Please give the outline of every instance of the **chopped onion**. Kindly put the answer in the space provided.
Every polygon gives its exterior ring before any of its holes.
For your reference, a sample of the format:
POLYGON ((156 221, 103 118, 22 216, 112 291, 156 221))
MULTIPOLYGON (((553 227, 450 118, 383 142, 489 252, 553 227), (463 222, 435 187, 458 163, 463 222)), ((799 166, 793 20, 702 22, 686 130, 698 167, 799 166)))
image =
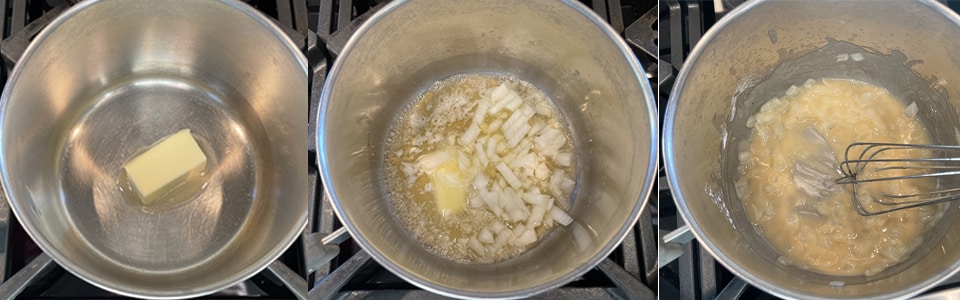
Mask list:
POLYGON ((478 137, 480 133, 480 128, 476 122, 474 122, 467 128, 460 138, 460 143, 465 146, 472 145, 478 137))
POLYGON ((504 213, 499 203, 499 193, 493 192, 488 193, 482 193, 482 197, 484 202, 487 206, 496 216, 500 216, 504 213))
POLYGON ((476 189, 479 190, 486 190, 486 188, 489 183, 489 178, 487 178, 487 176, 482 173, 481 173, 476 176, 476 177, 473 184, 476 189))
POLYGON ((559 153, 559 149, 567 142, 562 132, 559 129, 548 127, 541 132, 534 140, 534 147, 543 155, 550 158, 554 158, 559 153))
POLYGON ((551 210, 550 212, 551 218, 559 223, 564 226, 566 226, 570 224, 573 220, 571 217, 558 207, 554 206, 551 210))
POLYGON ((561 152, 563 153, 558 153, 556 157, 556 162, 560 165, 564 167, 567 167, 571 165, 572 161, 572 153, 566 152, 561 152))
POLYGON ((431 173, 439 167, 444 163, 453 158, 447 151, 438 151, 426 154, 425 154, 418 159, 417 162, 420 166, 420 170, 427 173, 431 173))
POLYGON ((468 247, 479 255, 485 255, 486 253, 485 249, 481 243, 479 242, 477 238, 470 238, 468 242, 468 247))
POLYGON ((519 95, 512 91, 511 91, 509 95, 507 96, 508 98, 504 101, 507 102, 506 109, 510 110, 511 111, 515 110, 520 106, 523 104, 523 100, 519 95))
POLYGON ((862 61, 864 58, 863 54, 858 52, 859 53, 854 53, 850 54, 850 58, 854 61, 862 61))
POLYGON ((497 139, 495 138, 491 138, 487 140, 486 148, 486 152, 488 159, 492 162, 496 162, 500 161, 500 159, 499 155, 497 155, 496 151, 497 139))
POLYGON ((503 176, 506 181, 514 188, 521 188, 522 184, 516 176, 508 167, 504 162, 500 161, 502 162, 497 163, 496 168, 503 176))
POLYGON ((505 228, 506 228, 504 224, 501 222, 496 220, 491 223, 490 228, 491 232, 499 232, 505 228))
POLYGON ((527 229, 515 240, 517 245, 521 246, 525 246, 533 243, 537 241, 537 237, 535 231, 531 229, 527 229))
POLYGON ((529 131, 528 135, 530 136, 534 136, 547 127, 546 123, 538 119, 535 119, 531 124, 531 128, 529 131))
POLYGON ((533 228, 539 227, 541 225, 545 212, 544 206, 535 206, 531 212, 530 216, 527 221, 527 226, 533 228))
POLYGON ((475 143, 476 156, 480 164, 478 165, 481 167, 485 167, 488 163, 489 161, 487 156, 483 148, 483 144, 479 141, 475 143))
POLYGON ((538 165, 534 171, 534 175, 537 179, 542 181, 543 180, 547 179, 551 174, 550 170, 549 169, 545 164, 542 163, 538 165))
POLYGON ((563 192, 569 192, 573 191, 576 182, 569 178, 563 178, 560 184, 560 187, 563 192))
POLYGON ((908 118, 913 118, 917 115, 918 111, 918 107, 915 101, 912 101, 910 105, 906 107, 904 111, 904 115, 908 118))
POLYGON ((481 242, 486 244, 490 244, 494 242, 494 238, 493 234, 489 229, 485 228, 480 231, 481 232, 477 235, 477 239, 481 242))
POLYGON ((473 117, 472 123, 477 124, 479 124, 483 122, 486 116, 487 111, 489 107, 489 103, 484 101, 483 101, 478 104, 478 105, 473 117))
POLYGON ((494 132, 498 131, 503 123, 502 119, 496 119, 490 123, 487 127, 487 131, 490 132, 494 132))
POLYGON ((506 85, 502 83, 492 91, 490 99, 493 106, 489 110, 489 114, 495 114, 506 105, 506 101, 504 101, 507 96, 510 92, 506 85))
POLYGON ((500 246, 504 245, 511 240, 512 240, 516 237, 515 236, 512 231, 508 228, 504 228, 497 234, 495 240, 494 244, 498 246, 500 246))
POLYGON ((534 109, 536 110, 536 113, 546 117, 551 117, 553 113, 552 112, 551 108, 545 105, 541 105, 537 104, 539 105, 534 105, 534 109))
POLYGON ((799 93, 799 89, 797 86, 791 85, 786 91, 785 95, 788 97, 791 97, 796 95, 799 93))
POLYGON ((845 53, 843 54, 838 54, 836 60, 838 61, 836 62, 841 62, 846 61, 849 59, 850 55, 845 53))

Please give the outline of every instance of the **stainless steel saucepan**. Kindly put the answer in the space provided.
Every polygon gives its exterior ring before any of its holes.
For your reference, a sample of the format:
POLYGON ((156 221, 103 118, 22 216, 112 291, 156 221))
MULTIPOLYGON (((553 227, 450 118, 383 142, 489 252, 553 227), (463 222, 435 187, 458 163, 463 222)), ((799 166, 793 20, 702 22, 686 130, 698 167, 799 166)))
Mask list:
POLYGON ((337 59, 324 86, 318 118, 317 143, 322 179, 337 214, 354 239, 381 265, 415 285, 447 296, 484 298, 529 296, 567 283, 591 269, 616 247, 639 216, 652 187, 657 161, 657 112, 652 92, 632 51, 606 23, 577 1, 538 0, 534 1, 480 0, 462 1, 398 0, 386 5, 357 30, 337 59), (398 113, 433 83, 453 75, 474 72, 507 74, 534 84, 549 95, 571 127, 579 164, 577 189, 571 215, 584 227, 556 228, 536 246, 520 256, 494 264, 461 264, 433 255, 406 231, 395 215, 383 182, 384 140, 398 113))
POLYGON ((791 85, 799 85, 809 78, 825 77, 854 79, 880 85, 907 103, 915 101, 919 108, 919 118, 937 143, 956 144, 958 133, 956 107, 960 107, 960 17, 939 2, 924 0, 902 1, 850 0, 769 1, 754 0, 737 7, 710 29, 686 60, 673 89, 664 122, 664 149, 666 166, 678 209, 704 248, 735 274, 751 284, 780 297, 803 299, 890 299, 911 297, 949 278, 960 269, 960 224, 955 203, 925 238, 925 242, 902 263, 872 276, 829 276, 778 263, 778 255, 753 226, 735 192, 737 155, 725 155, 750 135, 745 120, 773 96, 770 91, 782 94, 791 85), (862 63, 838 64, 838 52, 813 60, 806 60, 833 51, 864 54, 862 63), (798 61, 810 62, 817 67, 802 65, 798 61))
POLYGON ((236 283, 265 268, 293 242, 306 223, 306 125, 307 89, 306 60, 292 42, 268 19, 240 1, 150 0, 104 0, 83 2, 71 7, 40 32, 19 59, 3 92, 0 108, 0 168, 2 183, 14 213, 41 249, 72 274, 104 289, 131 297, 174 298, 204 295, 236 283), (165 207, 145 206, 124 196, 119 184, 124 162, 155 142, 182 129, 190 129, 208 158, 207 177, 203 190, 180 205, 165 207))

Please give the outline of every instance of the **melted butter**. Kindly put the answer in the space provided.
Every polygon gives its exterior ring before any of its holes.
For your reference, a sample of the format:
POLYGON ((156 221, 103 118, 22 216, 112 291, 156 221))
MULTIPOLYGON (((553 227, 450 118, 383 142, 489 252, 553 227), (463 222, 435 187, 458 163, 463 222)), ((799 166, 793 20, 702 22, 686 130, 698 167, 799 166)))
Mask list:
MULTIPOLYGON (((811 192, 817 190, 797 180, 799 166, 815 166, 811 174, 822 174, 829 183, 842 176, 836 167, 848 145, 858 141, 926 144, 930 142, 927 132, 916 118, 903 113, 906 105, 882 88, 851 80, 825 79, 821 81, 810 81, 785 97, 770 100, 747 123, 754 128, 747 151, 740 155, 740 178, 737 183, 737 190, 749 217, 769 242, 781 255, 780 261, 805 269, 832 275, 873 275, 906 259, 921 243, 925 232, 930 229, 942 214, 942 207, 934 206, 903 210, 871 217, 859 216, 852 205, 852 187, 830 185, 836 192, 811 192), (811 130, 822 136, 822 140, 811 139, 811 130)), ((893 194, 906 194, 930 189, 932 183, 917 180, 862 185, 860 198, 868 209, 881 209, 868 198, 881 191, 893 194)), ((917 153, 895 152, 877 158, 903 158, 917 153)), ((886 173, 882 176, 905 175, 907 171, 901 170, 899 174, 886 173)))

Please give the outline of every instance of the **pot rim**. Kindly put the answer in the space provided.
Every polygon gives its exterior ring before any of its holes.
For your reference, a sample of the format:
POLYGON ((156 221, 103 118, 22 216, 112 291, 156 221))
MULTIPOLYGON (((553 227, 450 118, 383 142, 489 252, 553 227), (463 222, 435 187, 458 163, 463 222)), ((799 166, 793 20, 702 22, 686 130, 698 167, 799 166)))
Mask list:
MULTIPOLYGON (((211 294, 248 279, 264 270, 293 244, 307 225, 307 215, 305 211, 300 214, 296 224, 274 249, 243 271, 226 277, 206 286, 192 290, 183 290, 171 289, 164 292, 125 288, 102 279, 94 273, 72 264, 70 260, 44 239, 39 239, 40 233, 28 222, 23 222, 22 207, 13 200, 8 188, 12 184, 8 181, 9 175, 3 167, 0 183, 12 211, 30 238, 57 264, 84 281, 104 290, 124 296, 130 297, 160 299, 177 299, 198 297, 211 294)), ((295 58, 304 74, 307 75, 307 60, 293 41, 272 21, 254 8, 238 0, 215 0, 238 10, 269 30, 295 58)), ((24 51, 18 61, 27 60, 33 55, 37 47, 65 22, 85 9, 107 0, 87 0, 73 5, 66 9, 39 32, 24 51)), ((0 98, 0 111, 6 111, 12 91, 12 83, 18 79, 23 71, 23 64, 17 63, 11 72, 0 98)), ((0 113, 0 125, 6 117, 0 113)), ((3 141, 0 139, 0 149, 4 148, 3 141)), ((0 165, 5 163, 0 157, 0 165)))
POLYGON ((355 241, 377 262, 386 269, 419 288, 447 297, 488 298, 525 298, 559 287, 585 274, 609 255, 622 241, 645 209, 656 178, 655 173, 658 169, 659 160, 658 141, 658 112, 652 91, 637 58, 626 43, 612 27, 596 15, 594 11, 576 0, 559 0, 564 4, 580 13, 601 30, 616 45, 620 52, 627 60, 644 93, 645 103, 649 114, 648 119, 650 134, 650 142, 654 149, 648 158, 650 162, 645 174, 646 178, 636 203, 628 219, 615 234, 613 239, 583 265, 564 275, 542 284, 512 291, 492 293, 476 292, 442 286, 432 283, 401 268, 381 253, 377 252, 371 243, 360 235, 352 221, 346 218, 335 191, 327 179, 333 177, 326 166, 328 161, 325 154, 326 143, 323 138, 326 119, 325 115, 332 92, 329 87, 336 81, 343 66, 343 58, 351 54, 351 50, 360 40, 378 21, 410 0, 396 0, 387 4, 361 25, 348 41, 328 73, 321 95, 317 118, 318 129, 316 134, 317 160, 320 165, 320 173, 326 196, 330 198, 336 214, 355 241))
MULTIPOLYGON (((683 66, 678 74, 671 91, 675 91, 670 95, 664 118, 663 141, 664 160, 667 176, 667 180, 673 194, 674 201, 681 215, 698 242, 722 265, 737 277, 741 278, 751 285, 756 286, 777 297, 791 299, 833 299, 825 297, 816 297, 780 287, 742 269, 739 264, 723 253, 718 248, 703 231, 703 227, 695 219, 691 217, 692 213, 686 204, 683 191, 677 188, 680 179, 677 175, 676 168, 677 158, 674 153, 674 127, 678 102, 687 78, 692 67, 706 47, 719 33, 723 29, 740 16, 746 14, 752 9, 772 0, 755 0, 743 4, 733 9, 706 32, 687 57, 683 66)), ((956 268, 944 274, 919 282, 912 287, 889 294, 863 298, 872 300, 908 298, 919 294, 927 289, 940 283, 958 273, 960 268, 956 268)), ((956 25, 960 27, 960 17, 941 3, 929 0, 914 0, 919 3, 928 6, 933 10, 942 14, 956 25)))

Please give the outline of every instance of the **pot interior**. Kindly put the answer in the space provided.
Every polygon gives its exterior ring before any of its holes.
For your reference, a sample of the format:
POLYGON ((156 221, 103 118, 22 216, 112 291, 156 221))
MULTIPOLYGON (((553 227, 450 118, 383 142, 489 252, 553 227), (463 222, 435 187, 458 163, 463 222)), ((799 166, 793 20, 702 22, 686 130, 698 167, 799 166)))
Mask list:
MULTIPOLYGON (((960 267, 960 246, 956 242, 960 232, 960 224, 955 217, 957 204, 951 204, 940 224, 935 227, 924 245, 906 262, 870 278, 837 278, 778 265, 774 251, 754 229, 732 187, 735 180, 736 155, 724 155, 729 150, 734 151, 749 134, 744 121, 770 98, 781 95, 791 85, 800 85, 809 78, 850 78, 882 86, 908 103, 915 99, 920 109, 920 117, 935 142, 955 145, 960 87, 960 61, 953 53, 960 45, 955 36, 960 36, 957 16, 934 1, 757 1, 745 4, 730 13, 707 33, 686 62, 671 96, 665 123, 664 149, 669 177, 679 209, 704 247, 737 275, 773 294, 790 298, 872 298, 885 299, 912 295, 946 278, 960 267), (860 52, 878 54, 871 65, 852 68, 826 63, 827 55, 839 52, 860 52), (777 69, 783 62, 805 62, 809 66, 777 69), (818 50, 824 62, 816 64, 818 50)), ((956 182, 941 182, 946 187, 956 182)))
POLYGON ((339 56, 324 87, 319 118, 318 145, 324 183, 336 207, 337 214, 354 237, 379 263, 412 283, 436 292, 463 297, 525 297, 566 283, 596 264, 614 248, 637 217, 651 187, 655 161, 655 111, 650 91, 632 54, 607 26, 576 1, 468 1, 462 2, 394 1, 362 26, 339 56), (554 229, 537 246, 515 258, 492 264, 461 264, 433 255, 409 234, 396 217, 384 184, 383 166, 386 137, 398 115, 429 86, 454 74, 492 73, 510 76, 532 83, 549 96, 571 128, 579 167, 571 214, 579 225, 554 229))

